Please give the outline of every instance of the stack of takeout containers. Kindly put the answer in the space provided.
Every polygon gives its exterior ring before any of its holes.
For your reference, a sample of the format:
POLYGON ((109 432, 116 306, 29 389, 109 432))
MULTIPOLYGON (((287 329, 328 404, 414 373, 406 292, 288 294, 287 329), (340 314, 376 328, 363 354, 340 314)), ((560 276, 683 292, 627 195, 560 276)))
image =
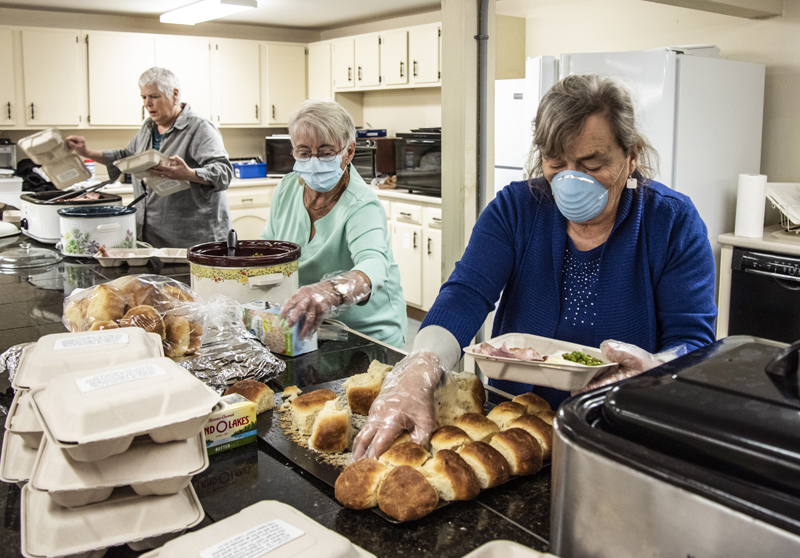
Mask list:
POLYGON ((189 481, 208 466, 203 427, 220 396, 163 354, 160 336, 134 328, 46 336, 24 351, 13 386, 18 389, 8 419, 0 469, 3 480, 21 482, 29 479, 22 492, 21 528, 22 551, 25 556, 102 556, 107 547, 126 543, 135 550, 154 548, 200 522, 205 514, 189 481), (28 475, 24 473, 33 455, 33 465, 28 475))

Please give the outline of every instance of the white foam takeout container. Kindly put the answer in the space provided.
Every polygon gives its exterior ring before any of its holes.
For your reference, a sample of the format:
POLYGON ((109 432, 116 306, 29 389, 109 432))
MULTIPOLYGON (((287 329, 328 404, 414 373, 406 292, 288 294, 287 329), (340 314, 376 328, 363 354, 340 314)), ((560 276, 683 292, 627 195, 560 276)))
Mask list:
POLYGON ((141 496, 176 494, 188 486, 192 477, 206 469, 210 465, 203 433, 193 438, 161 444, 154 443, 149 437, 137 438, 126 452, 109 457, 100 461, 89 463, 75 461, 63 450, 43 440, 29 480, 36 490, 49 493, 50 497, 59 505, 72 508, 104 501, 109 498, 115 488, 130 486, 135 493, 141 496))
POLYGON ((22 485, 30 479, 34 466, 38 450, 27 446, 19 435, 7 431, 4 436, 3 440, 2 453, 0 453, 0 481, 22 485))
POLYGON ((484 544, 463 557, 464 558, 542 558, 551 557, 555 558, 553 554, 539 552, 515 542, 507 540, 495 540, 484 544))
POLYGON ((186 248, 178 249, 180 248, 161 248, 156 251, 155 256, 159 258, 164 263, 188 263, 187 250, 186 248))
POLYGON ((147 186, 161 196, 166 196, 188 188, 190 184, 186 181, 163 178, 149 172, 149 169, 157 165, 169 166, 171 162, 169 157, 154 149, 152 149, 112 162, 121 171, 125 173, 131 174, 135 177, 146 181, 147 186))
MULTIPOLYGON (((476 360, 483 374, 490 378, 550 387, 570 391, 581 389, 587 385, 600 374, 616 367, 616 362, 598 366, 590 366, 568 363, 553 363, 521 360, 512 358, 490 356, 476 353, 479 344, 466 347, 464 351, 476 360)), ((498 348, 505 343, 508 348, 533 348, 543 355, 551 355, 555 353, 578 351, 605 361, 600 349, 528 334, 516 333, 508 333, 486 341, 491 345, 498 348)))
POLYGON ((35 449, 39 447, 43 434, 43 429, 34 411, 31 403, 29 390, 18 390, 15 394, 5 422, 5 428, 6 432, 11 432, 19 436, 27 447, 35 449))
POLYGON ((198 558, 210 556, 246 556, 250 558, 320 558, 365 558, 374 556, 337 533, 324 527, 291 506, 275 501, 262 501, 245 508, 234 515, 171 541, 162 547, 143 555, 142 558, 198 558), (238 552, 230 553, 233 548, 238 552), (229 549, 227 553, 221 549, 229 549))
POLYGON ((52 334, 41 337, 35 344, 24 348, 12 385, 16 390, 45 386, 53 379, 63 374, 79 371, 84 371, 89 367, 105 367, 153 357, 163 357, 163 347, 160 335, 135 328, 130 328, 72 333, 52 334))
POLYGON ((129 489, 119 490, 106 501, 76 509, 64 508, 55 503, 47 493, 36 490, 28 483, 22 490, 21 505, 21 548, 23 556, 30 558, 42 557, 101 558, 108 547, 124 544, 137 551, 155 548, 178 536, 201 521, 204 516, 204 511, 191 485, 177 494, 162 496, 139 496, 129 489))
POLYGON ((148 434, 157 444, 195 437, 202 432, 206 421, 221 396, 182 367, 166 357, 159 357, 91 370, 70 373, 54 378, 47 386, 33 389, 31 393, 34 410, 42 425, 48 442, 66 451, 72 459, 83 462, 96 461, 127 451, 136 436, 148 434))
POLYGON ((49 164, 61 159, 63 159, 71 155, 72 151, 68 146, 58 128, 48 128, 41 131, 20 139, 18 144, 34 163, 40 165, 49 164))
POLYGON ((145 266, 150 258, 157 257, 164 263, 187 263, 187 249, 165 248, 156 249, 152 248, 129 249, 119 248, 114 249, 106 249, 108 256, 101 256, 98 251, 93 257, 104 267, 118 267, 126 264, 132 267, 141 266, 145 266))

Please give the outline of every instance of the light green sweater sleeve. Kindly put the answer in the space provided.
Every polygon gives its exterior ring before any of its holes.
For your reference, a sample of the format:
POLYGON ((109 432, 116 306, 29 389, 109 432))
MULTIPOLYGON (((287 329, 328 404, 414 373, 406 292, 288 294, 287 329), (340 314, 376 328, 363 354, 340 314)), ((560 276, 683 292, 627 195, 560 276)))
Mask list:
POLYGON ((388 278, 390 261, 387 253, 379 248, 388 245, 386 234, 386 228, 379 225, 386 222, 386 218, 380 203, 368 202, 356 208, 346 223, 345 232, 352 259, 354 263, 353 270, 363 271, 370 280, 373 293, 383 287, 388 278))

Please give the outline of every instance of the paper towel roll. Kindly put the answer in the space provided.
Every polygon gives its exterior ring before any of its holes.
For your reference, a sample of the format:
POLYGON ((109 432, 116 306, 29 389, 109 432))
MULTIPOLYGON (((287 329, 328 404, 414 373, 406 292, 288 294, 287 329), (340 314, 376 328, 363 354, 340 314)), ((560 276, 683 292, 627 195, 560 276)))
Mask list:
POLYGON ((738 191, 734 234, 737 236, 759 238, 763 237, 765 205, 765 187, 767 180, 767 176, 758 174, 739 174, 738 191))

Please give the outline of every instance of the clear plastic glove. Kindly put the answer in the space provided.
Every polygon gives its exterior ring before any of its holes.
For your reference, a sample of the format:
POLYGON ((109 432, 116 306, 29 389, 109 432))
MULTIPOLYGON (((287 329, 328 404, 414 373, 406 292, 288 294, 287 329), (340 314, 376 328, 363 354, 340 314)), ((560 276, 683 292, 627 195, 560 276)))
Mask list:
POLYGON ((573 395, 593 390, 637 375, 688 353, 688 347, 684 344, 659 353, 652 354, 635 345, 613 340, 604 340, 600 347, 606 361, 618 363, 618 368, 604 373, 580 390, 573 392, 573 395))
POLYGON ((412 441, 421 445, 426 446, 436 425, 434 398, 435 390, 446 373, 442 359, 432 351, 422 350, 410 354, 398 363, 385 379, 379 395, 371 406, 367 422, 353 442, 352 460, 364 458, 377 458, 385 452, 404 429, 410 432, 412 441))
POLYGON ((300 332, 300 337, 304 339, 308 337, 317 330, 323 319, 339 315, 348 308, 368 298, 371 292, 371 285, 366 275, 358 270, 349 272, 338 272, 324 276, 320 282, 302 287, 283 305, 280 316, 286 320, 289 327, 293 326, 301 317, 305 316, 305 322, 300 332))

